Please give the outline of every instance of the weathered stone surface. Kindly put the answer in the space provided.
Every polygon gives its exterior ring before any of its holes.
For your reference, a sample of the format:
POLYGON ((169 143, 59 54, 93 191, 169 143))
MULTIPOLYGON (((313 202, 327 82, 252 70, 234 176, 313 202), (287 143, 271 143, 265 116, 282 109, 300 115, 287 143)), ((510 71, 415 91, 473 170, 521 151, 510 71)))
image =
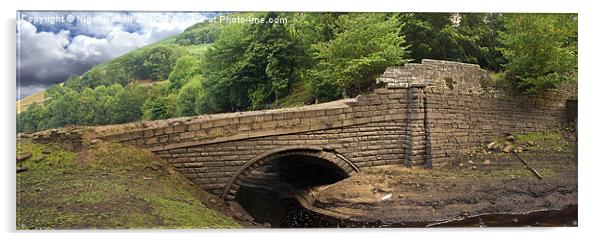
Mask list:
MULTIPOLYGON (((445 61, 423 60, 422 64, 408 64, 403 67, 389 67, 378 81, 384 83, 386 87, 369 94, 332 102, 293 108, 210 115, 97 127, 92 129, 93 138, 135 145, 155 152, 167 160, 180 172, 212 193, 221 194, 230 181, 241 173, 256 167, 246 165, 255 158, 270 158, 266 154, 282 148, 297 147, 313 148, 335 152, 358 168, 380 165, 397 164, 435 166, 443 164, 457 154, 469 152, 471 147, 485 143, 490 151, 512 151, 512 145, 489 143, 504 133, 525 133, 538 130, 558 127, 563 124, 565 106, 563 96, 551 94, 527 98, 523 96, 510 96, 492 88, 487 73, 476 65, 445 61)), ((81 133, 49 134, 59 136, 75 143, 82 143, 81 133)))

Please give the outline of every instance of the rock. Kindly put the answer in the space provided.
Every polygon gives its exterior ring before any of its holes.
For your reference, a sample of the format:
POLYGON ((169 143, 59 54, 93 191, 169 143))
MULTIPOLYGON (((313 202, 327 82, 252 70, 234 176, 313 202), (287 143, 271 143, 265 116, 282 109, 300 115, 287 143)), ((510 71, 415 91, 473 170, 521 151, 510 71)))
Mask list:
POLYGON ((400 194, 399 193, 398 198, 403 198, 403 196, 404 195, 400 194))
POLYGON ((529 146, 533 146, 536 144, 532 141, 527 141, 527 145, 529 146))
POLYGON ((512 135, 508 135, 506 138, 507 141, 513 142, 517 139, 512 135))
POLYGON ((507 145, 501 150, 506 153, 510 153, 513 149, 513 145, 507 145))
POLYGON ((484 160, 483 164, 486 165, 490 165, 491 164, 491 160, 487 159, 485 160, 484 160))
POLYGON ((16 162, 21 162, 26 160, 32 157, 32 154, 31 153, 27 153, 25 154, 24 154, 20 156, 19 155, 16 159, 16 162))
POLYGON ((217 204, 217 200, 215 199, 209 199, 209 202, 213 204, 217 204))
POLYGON ((97 139, 94 139, 90 141, 90 144, 93 145, 97 144, 101 141, 97 139))
POLYGON ((20 173, 28 170, 27 169, 26 167, 17 167, 16 169, 16 173, 20 173))
POLYGON ((524 149, 522 146, 517 146, 515 150, 515 152, 520 153, 522 153, 524 149))
POLYGON ((473 164, 475 163, 471 160, 469 160, 468 162, 469 164, 473 164))
POLYGON ((392 194, 388 193, 390 194, 387 194, 380 198, 380 201, 384 201, 390 199, 392 196, 392 194))
POLYGON ((510 178, 513 180, 515 180, 515 176, 514 175, 510 175, 510 178))
POLYGON ((499 145, 497 145, 493 150, 493 152, 499 152, 497 153, 502 152, 503 146, 499 145))
POLYGON ((493 150, 496 145, 496 142, 492 142, 488 144, 487 147, 488 150, 493 150))
POLYGON ((46 149, 42 150, 42 153, 45 154, 49 154, 52 152, 50 150, 46 149))

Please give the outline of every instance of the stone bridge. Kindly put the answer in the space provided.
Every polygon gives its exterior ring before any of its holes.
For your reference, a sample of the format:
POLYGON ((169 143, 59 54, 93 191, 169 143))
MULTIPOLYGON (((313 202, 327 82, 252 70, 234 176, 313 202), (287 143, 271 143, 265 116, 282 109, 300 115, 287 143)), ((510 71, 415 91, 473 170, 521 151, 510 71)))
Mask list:
POLYGON ((408 64, 403 67, 389 67, 377 81, 381 85, 373 93, 327 103, 291 108, 210 115, 117 125, 96 127, 91 130, 92 138, 132 145, 150 150, 165 159, 190 180, 210 192, 229 200, 234 199, 242 183, 252 182, 255 174, 270 167, 270 163, 281 163, 292 178, 297 174, 315 174, 315 178, 321 178, 320 173, 327 169, 335 172, 341 176, 348 176, 365 168, 384 165, 433 166, 444 165, 457 154, 469 152, 472 147, 497 138, 504 133, 520 133, 559 127, 565 123, 565 98, 555 93, 535 97, 511 96, 495 90, 487 73, 477 65, 435 60, 423 60, 421 64, 408 64))

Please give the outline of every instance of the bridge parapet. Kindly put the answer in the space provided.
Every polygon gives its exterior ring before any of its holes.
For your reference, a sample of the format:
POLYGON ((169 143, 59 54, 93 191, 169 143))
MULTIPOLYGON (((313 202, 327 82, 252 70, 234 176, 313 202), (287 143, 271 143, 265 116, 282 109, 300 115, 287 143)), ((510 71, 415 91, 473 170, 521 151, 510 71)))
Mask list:
POLYGON ((487 72, 475 64, 471 64, 448 61, 424 59, 421 64, 411 63, 401 66, 387 68, 381 77, 377 79, 377 83, 383 83, 389 88, 433 87, 453 90, 459 93, 473 93, 478 94, 492 90, 491 80, 487 72))

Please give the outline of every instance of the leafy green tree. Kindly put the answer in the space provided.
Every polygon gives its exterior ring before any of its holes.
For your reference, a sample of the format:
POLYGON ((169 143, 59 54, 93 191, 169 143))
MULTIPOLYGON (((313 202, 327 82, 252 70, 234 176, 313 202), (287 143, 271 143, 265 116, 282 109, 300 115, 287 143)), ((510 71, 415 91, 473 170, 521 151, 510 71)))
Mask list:
POLYGON ((340 29, 332 40, 313 45, 316 51, 313 56, 318 62, 312 73, 315 80, 312 90, 314 94, 319 94, 320 88, 336 86, 339 93, 344 96, 358 95, 361 91, 368 89, 373 85, 375 77, 382 73, 386 67, 394 65, 402 65, 407 62, 405 42, 403 36, 398 35, 401 27, 395 18, 379 13, 354 13, 345 15, 339 17, 339 23, 340 29))
POLYGON ((145 101, 144 106, 144 119, 150 120, 165 119, 171 118, 176 116, 176 108, 174 104, 177 96, 173 93, 165 96, 159 96, 150 98, 145 101))
POLYGON ((536 92, 556 88, 560 83, 576 79, 577 70, 577 16, 573 14, 513 14, 506 17, 506 24, 507 32, 501 34, 501 40, 505 47, 500 49, 509 62, 505 65, 507 78, 515 81, 518 88, 528 93, 536 92))
MULTIPOLYGON (((81 76, 77 75, 72 75, 66 80, 65 80, 62 86, 64 86, 70 88, 81 88, 79 87, 83 85, 81 78, 81 76)), ((48 90, 45 92, 48 93, 48 90)), ((57 86, 59 85, 55 85, 53 86, 57 86)), ((50 88, 52 88, 51 86, 50 88)))
POLYGON ((207 50, 203 63, 204 75, 206 81, 203 82, 203 88, 207 94, 203 95, 201 98, 205 104, 201 109, 203 113, 211 113, 238 110, 244 106, 248 106, 248 101, 247 92, 250 84, 239 79, 243 78, 239 74, 243 65, 242 61, 247 45, 248 37, 245 30, 248 27, 243 24, 228 24, 222 29, 218 38, 212 47, 207 50))
POLYGON ((48 122, 48 127, 50 128, 59 127, 71 124, 75 124, 78 123, 78 118, 77 114, 79 111, 79 95, 77 91, 66 87, 63 94, 51 100, 48 104, 47 109, 49 117, 48 122))
POLYGON ((103 85, 99 86, 94 89, 94 93, 96 100, 96 104, 94 114, 94 120, 91 122, 94 124, 108 124, 113 123, 112 120, 113 111, 112 109, 115 104, 115 94, 119 91, 124 91, 120 84, 115 84, 108 87, 103 85))
MULTIPOLYGON (((205 92, 202 97, 209 113, 216 112, 244 110, 250 107, 256 109, 265 108, 290 92, 290 86, 298 80, 298 70, 302 65, 301 56, 305 54, 293 38, 284 24, 267 22, 263 24, 229 24, 222 29, 218 39, 205 55, 204 67, 205 71, 204 75, 203 88, 205 92)), ((273 18, 283 16, 276 13, 264 13, 257 17, 273 18)))
POLYGON ((36 103, 32 103, 26 110, 22 112, 17 115, 17 132, 28 132, 35 131, 41 129, 46 128, 46 122, 48 113, 44 105, 36 103))
POLYGON ((81 78, 80 85, 75 87, 74 89, 81 90, 85 88, 93 88, 97 86, 104 85, 110 82, 111 81, 107 79, 107 75, 104 69, 98 68, 92 68, 92 69, 84 74, 81 78))
POLYGON ((110 109, 113 114, 111 119, 111 123, 125 123, 135 121, 142 119, 143 115, 143 106, 147 98, 148 88, 138 84, 130 84, 122 90, 124 91, 116 90, 115 103, 110 109))
POLYGON ((136 68, 137 75, 140 79, 163 80, 167 79, 176 62, 179 57, 183 56, 186 52, 182 47, 167 45, 159 45, 159 46, 151 48, 147 50, 142 54, 141 65, 136 68))
POLYGON ((177 90, 181 88, 189 81, 194 78, 196 78, 202 74, 201 63, 200 59, 194 56, 187 55, 178 59, 175 65, 173 71, 169 74, 170 86, 171 90, 177 90))
POLYGON ((219 22, 213 22, 205 21, 193 25, 189 27, 182 33, 178 35, 175 40, 176 44, 184 46, 206 44, 214 42, 220 33, 221 25, 219 22))
POLYGON ((400 15, 399 20, 406 25, 401 31, 410 47, 410 56, 414 61, 419 62, 423 59, 437 59, 479 64, 482 67, 494 70, 500 70, 505 60, 500 52, 497 48, 499 45, 499 33, 504 30, 501 14, 491 13, 404 13, 400 15))
MULTIPOLYGON (((295 39, 293 39, 284 24, 275 23, 273 24, 257 24, 251 25, 250 30, 249 46, 246 50, 245 55, 245 65, 242 71, 250 74, 246 76, 255 84, 249 91, 249 97, 253 108, 261 108, 266 107, 271 103, 288 94, 290 86, 298 80, 297 71, 296 67, 301 66, 304 53, 295 39)), ((264 18, 278 18, 283 16, 276 13, 267 13, 264 18)))
POLYGON ((143 119, 150 120, 165 119, 177 116, 176 103, 177 94, 170 91, 169 88, 169 84, 162 84, 156 84, 149 90, 148 95, 143 105, 142 109, 143 115, 143 119))
POLYGON ((75 103, 71 103, 78 106, 78 111, 74 112, 75 118, 75 122, 68 124, 87 125, 94 124, 94 120, 97 112, 97 103, 95 94, 93 90, 89 88, 85 88, 81 93, 78 93, 76 100, 75 98, 75 103))
POLYGON ((110 79, 103 85, 119 84, 123 86, 126 86, 134 80, 132 69, 129 68, 125 65, 120 62, 116 61, 112 63, 107 64, 106 73, 108 79, 110 79))
POLYGON ((196 76, 195 78, 187 82, 180 90, 177 95, 176 103, 177 115, 180 116, 193 116, 198 114, 196 105, 197 103, 197 99, 202 91, 201 82, 201 76, 196 76))

